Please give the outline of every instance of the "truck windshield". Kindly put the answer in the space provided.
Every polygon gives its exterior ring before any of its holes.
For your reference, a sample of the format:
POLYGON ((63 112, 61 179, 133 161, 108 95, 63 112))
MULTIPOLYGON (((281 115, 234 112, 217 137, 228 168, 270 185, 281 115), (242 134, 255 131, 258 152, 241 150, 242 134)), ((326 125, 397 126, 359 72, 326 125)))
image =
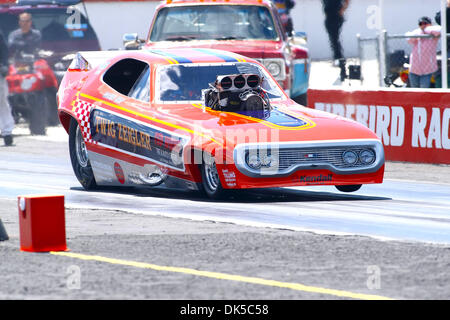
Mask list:
POLYGON ((221 64, 187 64, 167 65, 159 67, 157 71, 156 92, 159 93, 159 101, 163 102, 190 101, 203 101, 202 92, 203 89, 208 89, 210 84, 213 84, 219 75, 242 74, 257 74, 263 79, 262 88, 267 92, 270 99, 278 99, 286 97, 281 91, 272 78, 261 68, 258 65, 250 63, 225 63, 221 64))
POLYGON ((239 39, 270 40, 278 40, 279 38, 271 15, 267 7, 262 6, 248 5, 195 5, 193 6, 167 7, 160 10, 154 23, 150 38, 151 42, 164 41, 209 40, 235 40, 239 39))

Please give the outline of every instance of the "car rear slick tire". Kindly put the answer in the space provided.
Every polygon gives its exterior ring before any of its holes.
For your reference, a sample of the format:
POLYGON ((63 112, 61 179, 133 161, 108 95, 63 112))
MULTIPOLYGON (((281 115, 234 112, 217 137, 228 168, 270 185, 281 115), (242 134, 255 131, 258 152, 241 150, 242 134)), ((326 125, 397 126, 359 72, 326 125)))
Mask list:
POLYGON ((339 191, 344 192, 354 192, 360 189, 363 186, 360 184, 358 185, 337 185, 335 186, 339 191))
POLYGON ((97 186, 93 172, 88 156, 88 154, 84 140, 79 126, 76 120, 72 118, 70 123, 69 132, 69 149, 72 166, 75 174, 80 183, 85 190, 89 190, 96 189, 97 186))
POLYGON ((226 194, 226 190, 222 187, 214 158, 214 157, 208 154, 204 154, 203 160, 201 166, 202 185, 202 190, 209 198, 214 199, 222 199, 226 194))

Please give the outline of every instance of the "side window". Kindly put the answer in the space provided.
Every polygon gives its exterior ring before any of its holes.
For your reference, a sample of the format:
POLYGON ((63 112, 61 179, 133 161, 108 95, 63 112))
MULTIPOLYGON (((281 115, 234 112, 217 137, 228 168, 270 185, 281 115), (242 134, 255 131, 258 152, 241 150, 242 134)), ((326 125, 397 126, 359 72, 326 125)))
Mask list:
POLYGON ((130 91, 128 95, 129 97, 146 102, 150 102, 150 69, 148 65, 147 65, 136 82, 133 87, 130 91))
POLYGON ((124 95, 129 95, 136 82, 137 82, 143 72, 148 66, 145 62, 130 58, 126 58, 117 62, 106 71, 103 77, 103 81, 115 90, 120 93, 124 95))

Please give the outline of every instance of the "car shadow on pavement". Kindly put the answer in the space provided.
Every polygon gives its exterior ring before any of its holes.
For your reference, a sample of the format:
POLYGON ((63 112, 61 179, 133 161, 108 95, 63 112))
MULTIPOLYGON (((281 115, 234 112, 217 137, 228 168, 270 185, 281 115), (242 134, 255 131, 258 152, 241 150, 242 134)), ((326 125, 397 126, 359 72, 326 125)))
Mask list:
MULTIPOLYGON (((249 189, 241 190, 233 190, 222 199, 218 200, 210 199, 199 192, 195 191, 189 191, 177 189, 161 187, 148 188, 128 187, 102 187, 94 191, 103 193, 122 194, 133 196, 166 199, 172 199, 189 200, 203 202, 222 202, 245 203, 264 203, 287 202, 304 202, 327 201, 371 201, 392 200, 392 198, 354 194, 336 192, 336 193, 331 192, 303 190, 280 188, 249 189)), ((72 187, 71 190, 85 190, 80 187, 72 187)))

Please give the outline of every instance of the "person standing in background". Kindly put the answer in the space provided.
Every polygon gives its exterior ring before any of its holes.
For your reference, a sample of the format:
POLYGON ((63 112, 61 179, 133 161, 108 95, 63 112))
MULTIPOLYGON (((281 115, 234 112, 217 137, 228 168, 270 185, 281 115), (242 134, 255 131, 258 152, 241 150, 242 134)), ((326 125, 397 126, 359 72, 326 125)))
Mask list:
MULTIPOLYGON (((446 33, 450 35, 450 0, 447 0, 446 11, 446 33)), ((442 26, 441 21, 441 11, 438 11, 435 16, 435 20, 437 24, 442 26)), ((447 59, 449 59, 450 57, 450 39, 447 35, 447 59)), ((436 79, 436 86, 441 87, 442 80, 442 76, 437 76, 436 79)), ((450 77, 447 77, 447 88, 450 88, 450 77)), ((450 63, 447 63, 447 67, 449 71, 450 65, 450 63)), ((450 75, 449 72, 448 75, 450 75)))
POLYGON ((8 100, 8 87, 6 79, 8 72, 8 58, 9 54, 7 45, 4 36, 0 30, 0 132, 3 137, 5 145, 8 146, 12 145, 13 142, 12 131, 14 127, 14 120, 11 113, 11 109, 8 100))
POLYGON ((438 70, 436 54, 439 38, 441 34, 441 26, 432 26, 430 17, 423 17, 418 20, 419 28, 405 34, 408 36, 425 35, 431 35, 431 38, 409 38, 408 41, 412 46, 412 51, 410 57, 410 62, 409 79, 411 87, 422 88, 430 88, 432 75, 438 70))
POLYGON ((325 13, 325 25, 329 38, 330 44, 333 54, 334 63, 337 67, 339 64, 339 60, 344 58, 343 54, 343 50, 340 39, 340 36, 343 24, 345 21, 344 14, 349 5, 349 0, 322 0, 324 13, 325 13))
MULTIPOLYGON (((450 0, 447 0, 446 18, 447 30, 447 34, 450 33, 450 0)), ((435 20, 437 24, 441 25, 441 11, 438 11, 435 16, 435 20)), ((450 44, 448 43, 447 43, 448 45, 450 44)))
POLYGON ((295 6, 295 2, 292 0, 273 0, 276 6, 281 20, 287 34, 289 36, 293 35, 294 31, 293 23, 292 19, 290 15, 290 10, 295 6))
POLYGON ((41 41, 42 37, 40 31, 32 28, 32 17, 30 13, 25 12, 19 15, 19 28, 11 32, 8 39, 8 42, 10 53, 13 56, 21 52, 29 54, 32 54, 39 50, 41 46, 41 41))

